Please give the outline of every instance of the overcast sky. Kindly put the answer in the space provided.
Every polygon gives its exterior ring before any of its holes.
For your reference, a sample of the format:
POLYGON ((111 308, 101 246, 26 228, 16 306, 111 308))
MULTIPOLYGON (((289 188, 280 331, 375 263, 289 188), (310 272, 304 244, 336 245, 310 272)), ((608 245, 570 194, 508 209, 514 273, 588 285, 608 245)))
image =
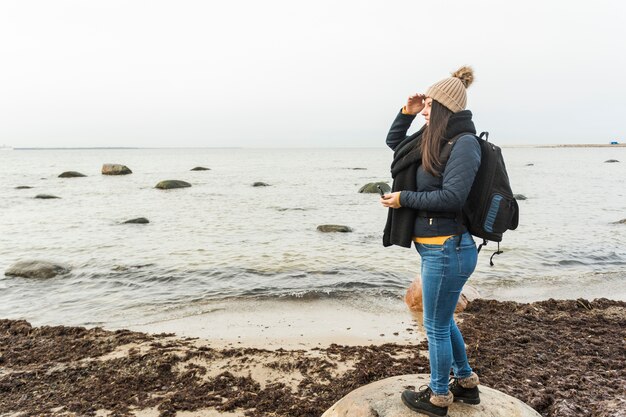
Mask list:
POLYGON ((248 147, 383 146, 387 129, 409 94, 421 92, 465 63, 474 66, 476 81, 468 91, 468 108, 473 111, 478 130, 488 130, 497 144, 582 143, 607 143, 611 140, 626 141, 626 1, 465 1, 265 0, 261 1, 113 0, 39 1, 3 0, 0 4, 0 143, 18 147, 146 146, 165 147, 244 146, 248 147))

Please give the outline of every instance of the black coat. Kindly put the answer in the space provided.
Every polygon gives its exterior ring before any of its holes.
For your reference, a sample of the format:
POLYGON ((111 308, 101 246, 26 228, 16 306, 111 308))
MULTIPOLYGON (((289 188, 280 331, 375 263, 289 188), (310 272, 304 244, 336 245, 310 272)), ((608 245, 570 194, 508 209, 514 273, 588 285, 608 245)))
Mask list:
MULTIPOLYGON (((394 151, 394 157, 391 167, 391 174, 393 179, 392 192, 401 191, 416 191, 421 188, 417 183, 417 172, 421 161, 420 140, 426 125, 412 135, 406 137, 406 132, 415 116, 400 113, 394 121, 387 137, 387 143, 394 151)), ((406 207, 412 204, 404 204, 400 209, 389 209, 388 216, 383 235, 383 246, 398 245, 404 247, 410 247, 416 226, 420 222, 416 222, 419 207, 406 207)), ((471 119, 472 115, 468 109, 453 114, 450 118, 446 131, 446 138, 450 139, 462 133, 476 133, 475 127, 471 119)), ((440 230, 456 231, 448 234, 452 234, 459 230, 457 225, 453 219, 441 219, 442 223, 450 222, 440 230)), ((463 185, 469 189, 459 191, 467 195, 471 186, 471 181, 463 185)), ((441 179, 438 180, 441 185, 441 179)))

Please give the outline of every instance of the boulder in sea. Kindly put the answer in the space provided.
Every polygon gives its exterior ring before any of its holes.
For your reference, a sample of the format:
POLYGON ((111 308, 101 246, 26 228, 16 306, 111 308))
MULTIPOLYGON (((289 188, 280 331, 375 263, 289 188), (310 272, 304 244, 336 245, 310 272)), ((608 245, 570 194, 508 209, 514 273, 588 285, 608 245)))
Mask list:
POLYGON ((608 159, 610 160, 606 160, 605 163, 617 163, 620 161, 613 159, 608 159))
POLYGON ((62 173, 57 177, 62 178, 70 178, 85 177, 87 176, 79 172, 73 171, 67 171, 62 173))
POLYGON ((264 182, 255 182, 251 185, 254 187, 263 187, 270 186, 270 185, 264 182))
POLYGON ((366 184, 360 188, 358 192, 361 193, 379 193, 377 186, 380 186, 385 193, 389 193, 391 190, 391 188, 387 183, 383 182, 372 182, 374 183, 370 183, 366 184))
POLYGON ((622 219, 618 221, 610 223, 612 224, 626 224, 626 218, 622 219))
MULTIPOLYGON (((422 292, 421 279, 418 275, 409 286, 405 295, 405 302, 409 308, 410 311, 415 314, 423 312, 423 299, 422 292)), ((480 298, 479 292, 473 287, 469 285, 465 285, 460 296, 455 309, 456 314, 466 310, 468 304, 477 299, 480 298)))
POLYGON ((198 166, 199 167, 195 167, 190 170, 192 171, 207 171, 211 169, 209 168, 198 166))
MULTIPOLYGON (((403 404, 401 397, 402 392, 409 387, 417 388, 429 383, 429 374, 413 374, 392 377, 377 381, 361 387, 349 393, 338 401, 321 416, 326 417, 416 417, 417 413, 403 404)), ((448 409, 448 417, 512 417, 540 417, 540 414, 529 406, 517 399, 494 389, 485 386, 480 384, 480 405, 469 405, 459 402, 454 402, 448 409)))
POLYGON ((34 197, 37 199, 59 199, 60 197, 52 195, 46 194, 39 194, 34 197))
POLYGON ((30 186, 16 186, 15 189, 31 189, 34 187, 30 186))
POLYGON ((526 164, 526 166, 534 166, 534 164, 533 163, 530 163, 526 164))
POLYGON ((123 224, 148 224, 149 222, 150 221, 146 218, 142 217, 139 218, 131 219, 123 222, 123 224))
POLYGON ((513 196, 516 200, 520 201, 527 200, 527 197, 522 194, 514 194, 513 196))
POLYGON ((327 224, 325 225, 321 225, 317 226, 317 230, 321 232, 328 233, 335 232, 346 233, 354 231, 349 227, 343 225, 339 225, 327 224))
POLYGON ((55 276, 69 273, 71 269, 69 266, 53 262, 36 260, 29 261, 21 261, 14 264, 5 271, 5 276, 13 276, 29 278, 51 278, 55 276))
POLYGON ((191 187, 191 184, 187 182, 179 180, 166 180, 159 182, 154 188, 166 190, 170 189, 183 188, 191 187))
POLYGON ((119 164, 103 164, 102 169, 102 174, 105 175, 125 175, 132 174, 132 172, 127 166, 119 164))

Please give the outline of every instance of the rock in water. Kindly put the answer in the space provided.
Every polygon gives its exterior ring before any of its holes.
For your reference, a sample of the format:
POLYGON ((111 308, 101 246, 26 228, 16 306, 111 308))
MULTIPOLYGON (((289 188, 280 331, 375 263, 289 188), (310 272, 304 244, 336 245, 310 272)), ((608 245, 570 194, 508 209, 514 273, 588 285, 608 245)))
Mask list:
POLYGON ((138 218, 137 218, 125 221, 123 224, 148 224, 149 222, 150 221, 146 218, 142 217, 138 218))
POLYGON ((521 194, 514 194, 513 196, 516 200, 520 201, 525 200, 527 200, 527 197, 521 194))
POLYGON ((610 160, 606 160, 605 163, 617 163, 620 161, 613 159, 608 159, 610 160))
POLYGON ((361 187, 358 192, 361 193, 379 193, 377 186, 380 186, 385 193, 389 193, 391 191, 391 187, 386 183, 384 182, 375 182, 373 183, 369 183, 361 187))
MULTIPOLYGON (((411 312, 415 314, 423 312, 423 299, 421 283, 421 277, 417 276, 409 286, 405 295, 405 301, 411 312)), ((473 287, 469 285, 465 285, 460 296, 455 309, 456 314, 466 310, 468 304, 476 299, 480 298, 479 292, 473 287)))
POLYGON ((22 189, 31 189, 34 187, 30 186, 18 186, 16 187, 14 188, 19 190, 22 189))
POLYGON ((622 219, 618 221, 610 223, 612 224, 626 224, 626 218, 622 219))
POLYGON ((166 190, 169 189, 184 188, 191 187, 191 184, 184 181, 176 180, 165 180, 160 182, 154 187, 158 189, 162 189, 166 190))
POLYGON ((345 233, 354 231, 350 228, 350 227, 342 225, 336 225, 329 224, 325 225, 321 225, 317 226, 317 230, 321 232, 329 233, 332 232, 338 232, 345 233))
POLYGON ((192 171, 206 171, 210 170, 210 168, 202 167, 195 167, 190 170, 192 171))
POLYGON ((103 164, 102 169, 102 174, 105 175, 125 175, 132 174, 132 172, 127 166, 119 164, 103 164))
POLYGON ((85 177, 87 176, 83 174, 75 171, 66 171, 68 172, 64 172, 57 177, 62 178, 70 178, 85 177))
POLYGON ((34 197, 37 199, 59 199, 60 197, 52 195, 46 194, 39 194, 34 197))
MULTIPOLYGON (((418 414, 402 404, 401 395, 408 385, 416 388, 429 383, 429 374, 414 374, 391 377, 363 386, 351 392, 338 401, 321 416, 324 417, 417 417, 418 414)), ((469 405, 458 402, 453 403, 448 409, 448 417, 541 417, 538 413, 529 406, 517 399, 494 389, 479 385, 481 403, 477 405, 469 405)))
POLYGON ((254 187, 264 187, 269 186, 269 184, 262 182, 255 182, 251 185, 254 187))
POLYGON ((44 261, 32 260, 34 261, 21 261, 14 264, 5 271, 5 276, 13 276, 29 278, 51 278, 55 276, 69 273, 71 269, 70 267, 65 265, 44 261))

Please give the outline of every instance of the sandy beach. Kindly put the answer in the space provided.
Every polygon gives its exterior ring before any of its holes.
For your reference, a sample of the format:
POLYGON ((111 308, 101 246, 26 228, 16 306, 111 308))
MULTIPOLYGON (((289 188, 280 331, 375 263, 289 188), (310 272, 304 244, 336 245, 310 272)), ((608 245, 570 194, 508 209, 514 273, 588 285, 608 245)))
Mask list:
MULTIPOLYGON (((61 416, 252 416, 317 417, 344 395, 360 386, 394 375, 428 372, 427 345, 420 327, 407 312, 396 317, 360 315, 351 307, 321 311, 317 303, 310 303, 309 309, 283 305, 283 322, 277 321, 272 308, 240 312, 231 332, 224 332, 224 325, 212 327, 200 317, 182 318, 167 324, 173 333, 150 334, 136 331, 56 326, 33 327, 25 321, 0 320, 0 415, 15 417, 40 415, 61 416), (351 323, 353 327, 343 330, 329 325, 325 334, 319 323, 351 323), (305 324, 309 324, 302 336, 289 329, 305 324), (368 332, 364 323, 370 323, 373 330, 368 332), (189 337, 203 333, 205 337, 189 337)), ((626 416, 626 381, 624 340, 626 336, 626 303, 601 299, 590 301, 580 299, 563 301, 552 300, 527 304, 476 299, 458 318, 467 343, 470 360, 484 384, 525 401, 544 416, 626 416)), ((165 323, 147 325, 145 330, 164 330, 165 323)), ((223 312, 219 320, 232 320, 236 314, 223 312)))

